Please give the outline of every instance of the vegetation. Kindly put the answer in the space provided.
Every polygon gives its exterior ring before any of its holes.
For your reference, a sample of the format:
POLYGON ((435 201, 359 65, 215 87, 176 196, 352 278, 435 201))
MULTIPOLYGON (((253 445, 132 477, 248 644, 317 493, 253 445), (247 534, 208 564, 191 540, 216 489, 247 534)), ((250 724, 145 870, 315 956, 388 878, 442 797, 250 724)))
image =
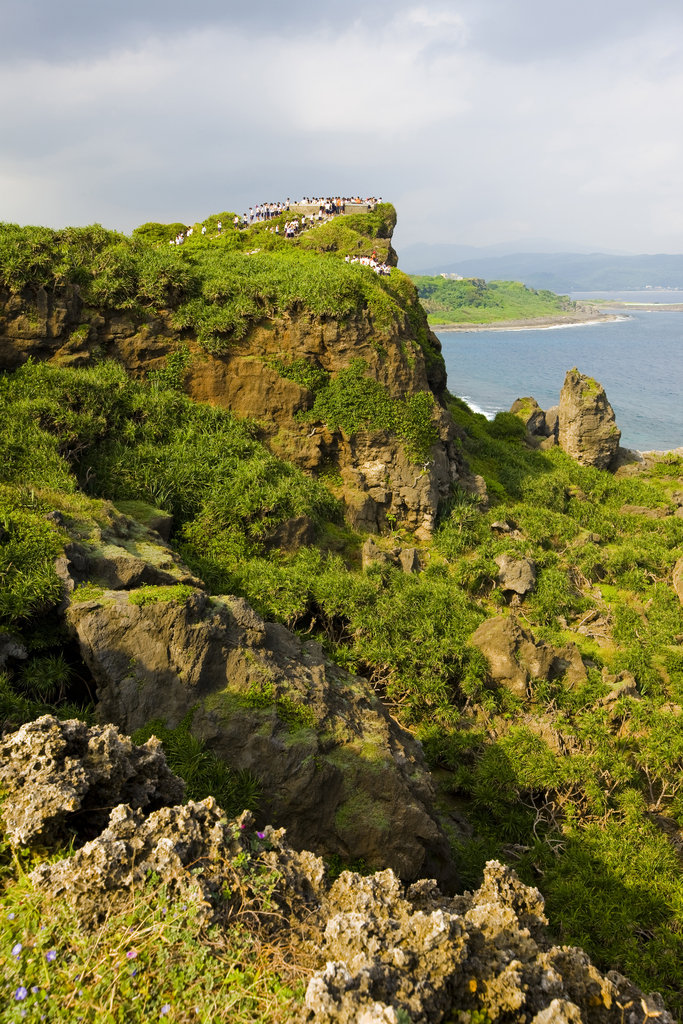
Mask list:
POLYGON ((369 255, 380 249, 385 258, 396 215, 391 204, 382 204, 374 214, 340 218, 305 231, 299 238, 286 240, 281 234, 286 216, 242 230, 233 229, 231 213, 212 215, 180 246, 168 244, 185 225, 148 223, 135 230, 131 238, 95 225, 84 228, 51 229, 0 223, 0 287, 18 292, 27 287, 51 290, 76 285, 87 307, 125 311, 139 320, 161 308, 170 310, 175 328, 191 330, 209 352, 223 351, 260 319, 292 313, 345 318, 367 307, 378 330, 388 331, 394 323, 402 323, 408 306, 419 308, 409 280, 397 270, 388 277, 380 277, 367 267, 343 261, 346 254, 369 255), (216 224, 222 217, 223 229, 219 234, 216 224))
POLYGON ((272 920, 280 920, 274 896, 279 876, 259 861, 258 850, 242 855, 234 889, 224 888, 214 906, 217 922, 207 928, 199 891, 191 886, 172 892, 152 875, 146 884, 112 906, 106 920, 91 932, 74 927, 73 912, 65 901, 47 899, 27 878, 41 858, 29 855, 11 860, 6 843, 0 849, 0 869, 3 885, 0 907, 3 923, 3 994, 0 1021, 40 1020, 146 1024, 151 1020, 276 1024, 292 1019, 300 1009, 309 968, 300 951, 291 948, 287 934, 273 934, 272 920))
POLYGON ((567 296, 560 296, 545 289, 538 291, 518 282, 508 281, 494 281, 488 282, 475 278, 459 280, 450 280, 442 277, 412 276, 422 303, 428 314, 429 324, 483 324, 506 320, 527 319, 544 316, 555 316, 570 315, 575 305, 567 296))
MULTIPOLYGON (((188 355, 182 346, 149 381, 133 381, 112 362, 74 371, 30 363, 0 379, 0 628, 25 645, 28 658, 10 657, 0 679, 0 719, 14 725, 48 711, 67 717, 91 715, 90 677, 56 615, 62 589, 53 565, 68 539, 60 517, 106 524, 111 502, 165 510, 174 516, 173 546, 213 592, 243 595, 257 611, 321 641, 329 658, 368 679, 399 719, 419 735, 439 783, 441 807, 469 818, 473 835, 452 834, 464 884, 476 886, 485 860, 493 856, 512 862, 524 880, 541 888, 558 941, 583 946, 602 970, 617 969, 644 987, 661 990, 674 1012, 683 1012, 683 878, 678 852, 683 822, 683 610, 671 586, 671 569, 683 550, 683 518, 650 519, 620 512, 623 505, 666 508, 683 484, 683 463, 672 458, 637 476, 623 478, 581 467, 558 450, 531 450, 518 417, 500 413, 491 423, 456 398, 448 399, 471 469, 485 478, 492 508, 483 515, 472 497, 456 489, 445 504, 421 574, 407 575, 386 564, 360 570, 361 538, 342 525, 340 504, 326 486, 271 455, 258 439, 256 425, 216 408, 194 404, 181 391, 188 355), (537 586, 518 611, 535 636, 561 646, 577 642, 589 669, 586 683, 571 689, 565 679, 532 680, 524 699, 489 685, 485 660, 469 639, 486 616, 509 613, 495 559, 503 554, 532 556, 538 567, 537 586), (291 555, 266 552, 266 539, 276 525, 303 514, 318 524, 318 543, 291 555), (631 673, 636 690, 610 697, 618 672, 631 673)), ((26 864, 4 852, 3 910, 10 941, 27 951, 4 962, 8 983, 27 994, 2 1012, 9 1022, 50 992, 51 1020, 71 1020, 77 999, 84 1020, 135 1020, 171 1014, 184 1021, 197 1001, 208 1019, 282 1019, 293 1013, 302 985, 251 928, 202 932, 190 900, 183 915, 156 882, 104 923, 94 941, 75 932, 64 911, 44 904, 25 878, 26 864), (126 954, 134 936, 141 973, 133 976, 126 954), (45 952, 60 951, 48 969, 45 952)), ((201 240, 168 252, 160 243, 89 229, 76 233, 3 228, 0 264, 5 287, 78 285, 89 302, 119 302, 133 312, 163 300, 180 316, 206 316, 206 344, 224 344, 264 309, 353 310, 356 300, 425 325, 408 278, 395 272, 385 282, 338 259, 341 249, 310 253, 311 238, 320 231, 321 249, 349 226, 337 221, 291 247, 261 229, 201 240), (219 284, 228 267, 235 290, 219 284), (255 240, 262 239, 261 253, 246 255, 255 240)), ((272 364, 314 394, 311 417, 351 432, 368 425, 393 430, 422 458, 433 440, 431 395, 392 402, 358 361, 333 378, 302 360, 272 364)), ((156 733, 192 796, 214 794, 229 809, 259 799, 253 778, 237 777, 192 736, 189 720, 174 730, 152 721, 137 738, 156 733)), ((265 687, 244 697, 255 706, 272 708, 293 731, 313 725, 305 710, 265 687)), ((504 309, 503 286, 437 281, 437 289, 461 284, 503 304, 450 306, 484 314, 504 309)), ((134 601, 186 600, 187 587, 140 588, 134 601)), ((381 547, 413 542, 397 523, 381 547)), ((522 288, 530 303, 546 299, 522 288)), ((86 585, 75 598, 96 594, 86 585)))

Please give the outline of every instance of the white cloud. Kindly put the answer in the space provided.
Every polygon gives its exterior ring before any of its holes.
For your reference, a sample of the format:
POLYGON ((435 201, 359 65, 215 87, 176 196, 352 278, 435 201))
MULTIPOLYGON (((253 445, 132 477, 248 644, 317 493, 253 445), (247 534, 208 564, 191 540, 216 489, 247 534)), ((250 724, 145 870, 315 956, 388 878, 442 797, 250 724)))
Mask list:
POLYGON ((401 241, 456 241, 482 245, 522 235, 555 237, 632 250, 683 249, 683 76, 680 58, 683 41, 679 21, 579 51, 551 56, 544 47, 522 61, 484 50, 471 40, 482 38, 481 13, 463 3, 422 4, 394 10, 381 27, 352 19, 334 32, 306 20, 277 34, 226 25, 155 38, 90 59, 15 61, 0 68, 0 218, 58 223, 98 220, 127 230, 144 219, 194 219, 216 209, 243 208, 250 203, 319 191, 380 193, 398 203, 401 241))

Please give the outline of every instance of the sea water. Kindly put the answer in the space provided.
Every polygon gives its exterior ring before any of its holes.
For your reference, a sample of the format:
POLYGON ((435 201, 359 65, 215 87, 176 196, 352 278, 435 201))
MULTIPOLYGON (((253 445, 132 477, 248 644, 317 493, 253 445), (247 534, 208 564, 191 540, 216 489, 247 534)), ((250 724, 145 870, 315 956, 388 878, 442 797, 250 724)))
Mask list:
MULTIPOLYGON (((630 311, 620 320, 543 329, 464 332, 438 332, 448 373, 448 390, 464 399, 474 409, 492 418, 498 410, 508 410, 517 397, 533 396, 544 410, 557 404, 567 370, 576 366, 580 372, 596 378, 604 387, 622 433, 621 445, 642 450, 669 450, 683 445, 683 311, 630 311)), ((641 301, 651 301, 648 293, 641 301)))

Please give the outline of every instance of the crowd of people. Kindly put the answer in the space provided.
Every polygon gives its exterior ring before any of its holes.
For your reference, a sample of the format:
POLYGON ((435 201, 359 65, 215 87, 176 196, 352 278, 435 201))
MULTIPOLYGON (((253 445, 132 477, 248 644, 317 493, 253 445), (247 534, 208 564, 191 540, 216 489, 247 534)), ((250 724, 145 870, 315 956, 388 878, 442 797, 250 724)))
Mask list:
POLYGON ((376 254, 374 251, 371 257, 366 256, 354 257, 346 255, 345 262, 352 264, 357 263, 361 265, 368 266, 374 270, 378 275, 389 275, 392 267, 385 263, 379 263, 376 259, 376 254))
MULTIPOLYGON (((284 202, 262 203, 250 208, 241 217, 236 213, 233 219, 233 227, 237 230, 244 230, 254 225, 274 220, 279 222, 269 229, 279 236, 280 232, 280 219, 283 214, 289 214, 292 206, 299 208, 303 206, 318 207, 318 213, 295 213, 292 219, 285 221, 282 232, 284 238, 293 238, 308 228, 345 213, 347 204, 364 205, 373 208, 383 200, 372 197, 363 199, 356 197, 303 198, 300 202, 291 203, 289 198, 284 202)), ((388 274, 391 268, 384 264, 378 264, 374 257, 347 257, 345 261, 371 266, 378 274, 388 274)), ((195 229, 189 226, 185 232, 180 232, 169 244, 180 245, 193 235, 195 229)), ((219 220, 216 225, 217 234, 222 234, 223 223, 219 220)), ((204 224, 201 228, 201 235, 207 234, 207 228, 204 224)))

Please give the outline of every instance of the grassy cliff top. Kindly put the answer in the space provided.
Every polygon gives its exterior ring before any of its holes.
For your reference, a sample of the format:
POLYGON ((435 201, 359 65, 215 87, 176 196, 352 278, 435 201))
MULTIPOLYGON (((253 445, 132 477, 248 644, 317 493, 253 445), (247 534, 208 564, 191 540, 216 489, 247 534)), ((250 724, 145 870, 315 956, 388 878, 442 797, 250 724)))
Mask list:
POLYGON ((482 324, 508 320, 527 319, 543 316, 570 314, 575 304, 566 296, 559 296, 548 290, 537 291, 518 282, 506 281, 496 281, 486 282, 480 279, 447 280, 440 276, 412 276, 430 324, 459 324, 463 323, 482 324))
POLYGON ((343 318, 368 310, 378 331, 390 331, 394 324, 404 325, 406 313, 426 327, 414 287, 407 276, 394 269, 389 276, 378 276, 370 267, 345 262, 345 256, 375 255, 379 261, 393 259, 390 241, 397 214, 391 204, 381 204, 374 212, 338 218, 307 230, 294 240, 273 232, 277 224, 282 232, 286 216, 239 231, 232 226, 231 213, 217 214, 194 226, 194 233, 180 246, 168 244, 185 225, 144 224, 129 236, 97 226, 59 229, 0 224, 0 288, 15 292, 77 286, 85 303, 97 309, 121 310, 141 318, 168 309, 173 327, 192 330, 208 351, 221 351, 246 334, 252 324, 263 318, 290 313, 343 318), (224 222, 219 235, 218 221, 224 222))

